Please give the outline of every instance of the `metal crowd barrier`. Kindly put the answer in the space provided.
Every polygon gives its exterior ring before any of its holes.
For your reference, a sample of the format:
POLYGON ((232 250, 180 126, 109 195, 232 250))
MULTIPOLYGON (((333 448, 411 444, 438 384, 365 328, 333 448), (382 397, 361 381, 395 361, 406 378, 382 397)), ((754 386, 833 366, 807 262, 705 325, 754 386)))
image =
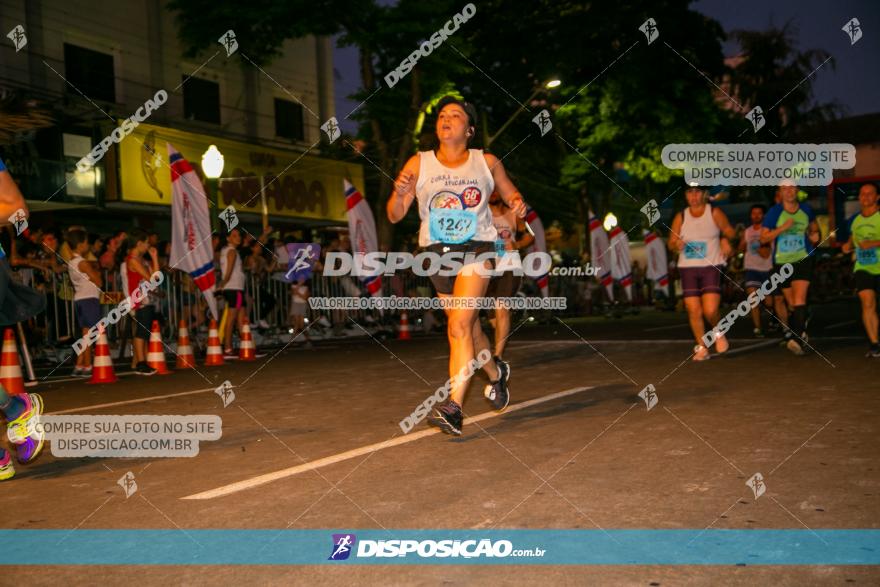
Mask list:
MULTIPOLYGON (((164 272, 165 278, 153 299, 162 328, 163 341, 176 342, 178 324, 182 319, 190 330, 193 343, 198 344, 199 328, 207 326, 205 300, 186 273, 175 270, 164 272)), ((38 328, 41 336, 29 338, 39 357, 39 346, 67 346, 82 335, 77 325, 73 288, 67 271, 40 280, 47 296, 47 310, 25 325, 25 330, 38 328)), ((280 280, 281 273, 246 275, 246 291, 249 322, 264 334, 279 340, 291 327, 289 314, 291 302, 290 285, 280 280)), ((578 276, 554 276, 549 279, 549 296, 567 298, 567 310, 553 312, 557 317, 596 315, 605 304, 604 292, 595 279, 578 276)), ((307 307, 306 317, 311 323, 323 315, 335 335, 358 327, 351 320, 363 325, 367 322, 384 322, 390 326, 399 321, 399 311, 347 310, 317 311, 307 307)), ((310 281, 310 295, 314 297, 359 297, 368 294, 356 277, 327 277, 317 274, 310 281)), ((382 277, 383 295, 432 297, 435 293, 428 278, 416 276, 410 272, 400 272, 393 277, 382 277)), ((824 280, 829 282, 822 293, 816 287, 813 293, 818 299, 845 294, 852 289, 846 277, 833 278, 836 273, 845 274, 839 259, 829 259, 826 278, 819 275, 815 278, 818 286, 824 280)), ((103 291, 109 294, 102 299, 104 315, 123 298, 120 275, 118 271, 104 271, 103 291)), ((636 281, 633 288, 633 305, 648 305, 654 302, 650 279, 636 281)), ((108 338, 114 346, 131 340, 129 320, 123 320, 107 329, 108 338)), ((33 285, 35 269, 14 269, 14 277, 27 285, 33 285)), ((540 296, 537 286, 531 279, 525 277, 519 295, 540 296)), ((626 300, 621 290, 615 294, 618 300, 626 300)), ((218 296, 218 309, 222 312, 224 301, 218 296)), ((731 270, 730 277, 736 279, 736 270, 731 270)), ((411 321, 420 316, 416 313, 410 316, 411 321)))

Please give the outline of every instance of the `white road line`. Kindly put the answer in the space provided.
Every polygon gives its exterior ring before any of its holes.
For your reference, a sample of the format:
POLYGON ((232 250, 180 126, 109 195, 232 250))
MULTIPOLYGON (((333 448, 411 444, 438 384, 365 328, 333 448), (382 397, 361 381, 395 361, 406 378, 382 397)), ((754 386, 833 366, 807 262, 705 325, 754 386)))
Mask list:
MULTIPOLYGON (((232 494, 247 490, 308 471, 324 467, 363 455, 388 448, 416 441, 426 437, 442 433, 438 428, 428 428, 417 432, 402 436, 395 437, 385 441, 368 445, 284 469, 261 475, 206 491, 180 498, 188 500, 207 500, 232 494)), ((577 387, 519 403, 510 406, 503 412, 487 412, 464 420, 465 425, 493 418, 522 409, 592 389, 594 387, 577 387)))
MULTIPOLYGON (((110 407, 140 403, 156 400, 197 394, 201 393, 212 392, 217 388, 214 387, 157 396, 151 396, 129 400, 100 404, 86 406, 53 412, 46 412, 50 415, 63 414, 81 412, 96 409, 110 407)), ((232 386, 234 389, 236 386, 232 386)))

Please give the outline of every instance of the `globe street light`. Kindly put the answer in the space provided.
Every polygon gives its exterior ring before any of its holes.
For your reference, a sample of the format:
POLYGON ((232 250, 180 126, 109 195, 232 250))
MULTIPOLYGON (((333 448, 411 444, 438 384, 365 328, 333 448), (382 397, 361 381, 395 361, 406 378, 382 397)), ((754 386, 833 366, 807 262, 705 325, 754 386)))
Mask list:
POLYGON ((217 214, 218 206, 218 180, 222 173, 224 166, 224 158, 222 154, 215 145, 211 144, 202 156, 201 161, 202 170, 207 180, 208 196, 209 202, 213 205, 215 213, 210 214, 212 231, 217 230, 219 218, 217 214))
POLYGON ((608 212, 604 219, 603 224, 604 229, 609 232, 618 225, 618 220, 616 216, 612 212, 608 212))

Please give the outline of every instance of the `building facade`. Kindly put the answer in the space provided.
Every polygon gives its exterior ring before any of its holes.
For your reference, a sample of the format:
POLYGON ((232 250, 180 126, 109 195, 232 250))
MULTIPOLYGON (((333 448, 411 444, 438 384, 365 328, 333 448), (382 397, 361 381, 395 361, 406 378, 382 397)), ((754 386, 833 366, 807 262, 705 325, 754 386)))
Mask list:
POLYGON ((231 203, 249 221, 267 221, 282 229, 344 225, 343 178, 363 190, 362 166, 320 156, 322 124, 334 114, 332 43, 328 37, 308 37, 284 42, 281 58, 259 67, 231 32, 217 31, 218 42, 194 58, 185 57, 174 15, 163 0, 45 0, 0 0, 0 28, 5 35, 21 26, 26 44, 7 37, 0 47, 0 97, 50 124, 19 133, 0 147, 0 154, 21 186, 33 215, 57 226, 80 223, 101 232, 116 228, 121 217, 148 229, 165 232, 170 224, 170 177, 166 145, 170 143, 199 170, 201 155, 214 143, 225 158, 214 215, 231 203), (85 170, 76 164, 115 132, 120 141, 111 141, 92 168, 85 170))

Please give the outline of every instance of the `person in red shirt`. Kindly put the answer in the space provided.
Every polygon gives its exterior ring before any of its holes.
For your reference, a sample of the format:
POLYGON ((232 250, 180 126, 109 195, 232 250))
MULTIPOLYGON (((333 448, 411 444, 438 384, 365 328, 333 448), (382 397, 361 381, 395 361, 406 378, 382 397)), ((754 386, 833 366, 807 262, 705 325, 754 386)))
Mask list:
MULTIPOLYGON (((153 274, 159 271, 158 254, 156 249, 148 245, 148 235, 140 229, 134 229, 128 238, 128 254, 125 260, 127 283, 127 293, 130 299, 134 291, 138 289, 143 281, 150 281, 153 274), (143 255, 149 253, 151 261, 149 264, 143 255)), ((147 344, 150 337, 150 329, 155 316, 154 308, 145 298, 136 304, 132 298, 132 314, 135 325, 134 349, 136 365, 135 372, 138 375, 148 376, 156 374, 156 370, 148 366, 146 359, 147 344)))

